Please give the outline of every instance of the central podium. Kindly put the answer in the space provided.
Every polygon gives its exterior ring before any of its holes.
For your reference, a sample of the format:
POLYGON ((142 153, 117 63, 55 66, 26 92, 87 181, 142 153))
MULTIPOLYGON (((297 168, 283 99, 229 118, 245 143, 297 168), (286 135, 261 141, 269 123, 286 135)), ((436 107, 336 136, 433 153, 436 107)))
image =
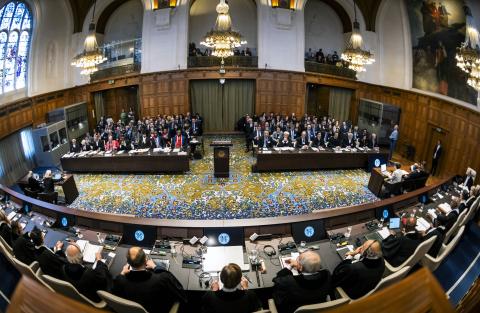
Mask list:
POLYGON ((214 148, 214 177, 219 178, 229 178, 229 152, 232 145, 232 141, 211 141, 213 142, 209 145, 214 148))

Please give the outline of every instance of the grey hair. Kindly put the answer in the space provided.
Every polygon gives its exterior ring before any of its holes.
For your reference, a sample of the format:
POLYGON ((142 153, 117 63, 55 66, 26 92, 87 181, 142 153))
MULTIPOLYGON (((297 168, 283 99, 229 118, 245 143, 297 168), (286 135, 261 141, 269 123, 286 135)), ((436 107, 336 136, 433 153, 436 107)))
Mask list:
POLYGON ((370 246, 365 252, 365 257, 369 259, 375 259, 380 258, 382 257, 382 253, 381 250, 377 252, 373 250, 370 246))
POLYGON ((299 257, 298 263, 299 262, 302 268, 302 272, 307 273, 314 273, 318 272, 322 269, 320 256, 314 252, 309 251, 304 253, 299 257))
POLYGON ((70 255, 67 250, 66 253, 66 257, 68 262, 72 264, 83 264, 83 255, 79 248, 77 246, 76 253, 72 255, 70 255))

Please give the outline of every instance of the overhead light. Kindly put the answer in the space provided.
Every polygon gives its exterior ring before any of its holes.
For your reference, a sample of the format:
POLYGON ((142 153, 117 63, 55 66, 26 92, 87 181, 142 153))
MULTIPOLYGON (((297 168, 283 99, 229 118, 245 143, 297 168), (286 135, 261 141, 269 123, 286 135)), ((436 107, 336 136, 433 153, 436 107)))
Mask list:
POLYGON ((353 25, 353 30, 349 41, 345 50, 341 55, 341 59, 348 63, 348 67, 356 72, 362 72, 366 71, 365 65, 373 64, 375 61, 373 54, 369 51, 363 49, 363 39, 360 30, 360 25, 357 19, 356 10, 356 5, 355 0, 353 0, 354 4, 354 15, 355 19, 353 25))
POLYGON ((465 10, 466 22, 465 41, 457 49, 456 58, 458 67, 463 71, 468 74, 467 84, 479 91, 480 91, 480 56, 479 43, 480 41, 479 32, 475 24, 475 22, 469 7, 465 6, 464 9, 465 10))

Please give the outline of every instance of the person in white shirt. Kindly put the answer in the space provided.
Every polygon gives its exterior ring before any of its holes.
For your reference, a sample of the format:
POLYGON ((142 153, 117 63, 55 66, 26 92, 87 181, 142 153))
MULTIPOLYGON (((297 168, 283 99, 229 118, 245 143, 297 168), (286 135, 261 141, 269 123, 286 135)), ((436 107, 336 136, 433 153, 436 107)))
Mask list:
POLYGON ((399 162, 395 163, 395 169, 392 174, 388 174, 387 176, 389 180, 390 183, 397 183, 402 181, 403 177, 403 176, 408 174, 408 172, 400 168, 402 166, 399 162))

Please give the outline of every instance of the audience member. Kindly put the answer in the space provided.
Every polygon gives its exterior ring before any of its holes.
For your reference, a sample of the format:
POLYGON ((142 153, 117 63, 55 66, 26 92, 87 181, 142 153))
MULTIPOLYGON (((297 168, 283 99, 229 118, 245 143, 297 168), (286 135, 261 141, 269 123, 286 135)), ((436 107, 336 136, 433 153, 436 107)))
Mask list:
POLYGON ((417 247, 422 241, 421 235, 416 229, 416 220, 414 217, 410 217, 403 221, 402 221, 404 229, 403 230, 403 234, 399 235, 392 234, 384 240, 382 242, 382 252, 385 259, 388 263, 395 267, 401 265, 405 261, 413 254, 417 247))
POLYGON ((38 180, 36 179, 35 178, 32 171, 29 171, 27 175, 28 188, 32 191, 35 192, 40 192, 42 189, 38 180))
POLYGON ((43 192, 48 193, 52 193, 55 191, 54 188, 54 183, 51 170, 47 170, 44 175, 43 180, 43 192))
POLYGON ((4 212, 0 210, 0 237, 2 237, 5 242, 6 242, 11 248, 13 244, 12 231, 11 223, 10 221, 4 213, 4 212))

